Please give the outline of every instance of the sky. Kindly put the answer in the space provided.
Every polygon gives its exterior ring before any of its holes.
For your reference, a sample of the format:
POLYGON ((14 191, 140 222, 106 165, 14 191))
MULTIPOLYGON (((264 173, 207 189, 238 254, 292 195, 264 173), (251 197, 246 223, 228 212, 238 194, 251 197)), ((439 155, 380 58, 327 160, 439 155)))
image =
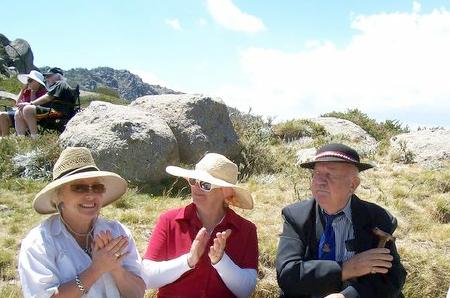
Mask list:
POLYGON ((397 120, 411 128, 443 126, 450 129, 450 84, 448 80, 450 69, 450 1, 429 0, 425 1, 382 0, 372 1, 349 0, 345 1, 319 0, 312 1, 294 0, 214 0, 66 1, 12 1, 0 0, 0 7, 8 9, 0 19, 0 32, 11 40, 21 38, 30 42, 36 66, 56 66, 66 69, 81 67, 88 69, 103 66, 129 70, 137 74, 147 83, 156 84, 187 93, 200 93, 220 97, 227 105, 272 119, 276 122, 293 119, 316 117, 328 112, 358 109, 379 121, 397 120))

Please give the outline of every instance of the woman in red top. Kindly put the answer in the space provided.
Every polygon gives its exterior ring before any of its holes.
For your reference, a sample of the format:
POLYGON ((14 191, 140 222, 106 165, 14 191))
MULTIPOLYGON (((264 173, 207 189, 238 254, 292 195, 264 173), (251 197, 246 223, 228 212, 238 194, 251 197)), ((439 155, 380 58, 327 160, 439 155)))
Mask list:
MULTIPOLYGON (((44 76, 38 71, 33 70, 28 74, 18 74, 18 80, 24 84, 19 93, 18 98, 16 101, 16 106, 20 103, 25 102, 29 102, 47 93, 47 90, 44 81, 44 76)), ((9 111, 0 113, 0 132, 2 137, 9 135, 9 128, 13 125, 14 121, 14 117, 17 109, 15 108, 9 111)))
POLYGON ((148 288, 158 288, 158 297, 249 297, 255 289, 257 276, 258 250, 256 226, 236 213, 227 206, 232 205, 246 209, 253 209, 253 200, 250 192, 236 185, 238 170, 235 164, 220 154, 209 153, 195 166, 195 170, 188 170, 177 167, 170 166, 165 169, 169 174, 186 178, 190 184, 193 203, 183 208, 170 210, 161 215, 152 233, 143 262, 143 275, 148 288))

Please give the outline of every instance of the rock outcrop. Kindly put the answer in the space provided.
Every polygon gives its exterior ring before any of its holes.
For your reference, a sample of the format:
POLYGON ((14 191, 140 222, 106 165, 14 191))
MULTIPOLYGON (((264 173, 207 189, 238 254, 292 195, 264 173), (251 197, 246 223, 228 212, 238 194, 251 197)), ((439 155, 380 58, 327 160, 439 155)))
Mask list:
POLYGON ((176 164, 179 160, 177 143, 175 137, 166 122, 156 115, 142 109, 126 106, 121 106, 99 101, 94 101, 83 111, 70 120, 65 130, 61 135, 59 140, 63 148, 70 146, 84 146, 90 148, 99 168, 117 173, 129 181, 139 185, 151 184, 156 183, 166 177, 165 166, 176 164))
POLYGON ((221 99, 200 95, 195 95, 184 94, 180 95, 169 95, 145 96, 137 99, 129 105, 147 111, 152 115, 161 117, 165 120, 174 133, 178 143, 180 161, 184 163, 194 164, 207 152, 214 152, 222 154, 232 159, 239 153, 239 147, 238 138, 232 125, 229 115, 227 107, 221 99))
POLYGON ((450 129, 424 129, 422 130, 400 134, 391 138, 391 147, 394 154, 399 155, 401 161, 416 162, 425 166, 435 165, 443 161, 450 161, 450 129))
POLYGON ((9 77, 15 75, 19 73, 28 73, 32 70, 36 68, 33 63, 34 57, 30 46, 27 41, 21 39, 17 39, 10 41, 7 37, 0 33, 0 73, 9 77))
MULTIPOLYGON (((142 81, 140 77, 127 70, 118 70, 108 67, 100 67, 92 69, 78 68, 67 70, 64 74, 71 86, 79 84, 81 89, 89 91, 96 91, 96 88, 105 87, 116 92, 119 97, 130 101, 142 96, 148 95, 171 94, 178 94, 179 92, 157 85, 151 85, 142 81)), ((49 67, 44 67, 43 71, 49 67)))

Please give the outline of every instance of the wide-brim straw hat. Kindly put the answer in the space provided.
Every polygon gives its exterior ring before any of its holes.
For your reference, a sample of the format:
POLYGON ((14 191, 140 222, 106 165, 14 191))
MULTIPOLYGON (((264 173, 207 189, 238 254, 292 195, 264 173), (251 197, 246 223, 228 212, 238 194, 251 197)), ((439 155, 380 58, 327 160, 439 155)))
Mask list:
POLYGON ((44 76, 39 72, 35 70, 31 70, 29 74, 19 74, 17 77, 20 82, 24 84, 27 84, 29 78, 34 80, 36 81, 40 84, 45 87, 46 86, 44 82, 44 76))
POLYGON ((310 169, 314 169, 315 164, 322 162, 334 162, 347 163, 355 165, 358 169, 361 172, 374 167, 373 165, 366 163, 360 162, 360 157, 356 150, 346 145, 338 143, 332 143, 326 145, 322 147, 317 151, 313 161, 300 164, 301 167, 310 169))
POLYGON ((207 182, 220 187, 229 187, 234 189, 234 196, 227 202, 231 205, 245 209, 252 209, 254 204, 251 193, 246 189, 238 185, 237 186, 238 166, 221 154, 213 153, 208 153, 195 165, 195 169, 186 169, 175 166, 169 166, 166 168, 166 172, 172 175, 185 178, 193 178, 202 181, 207 182))
POLYGON ((43 188, 35 197, 33 201, 33 206, 36 211, 41 214, 49 214, 57 212, 56 205, 58 201, 57 194, 58 188, 66 184, 77 180, 91 178, 98 178, 105 187, 106 191, 102 196, 102 207, 108 205, 121 197, 127 191, 127 182, 120 176, 111 172, 99 170, 94 161, 90 151, 84 147, 69 147, 62 151, 62 152, 53 169, 53 181, 43 188))

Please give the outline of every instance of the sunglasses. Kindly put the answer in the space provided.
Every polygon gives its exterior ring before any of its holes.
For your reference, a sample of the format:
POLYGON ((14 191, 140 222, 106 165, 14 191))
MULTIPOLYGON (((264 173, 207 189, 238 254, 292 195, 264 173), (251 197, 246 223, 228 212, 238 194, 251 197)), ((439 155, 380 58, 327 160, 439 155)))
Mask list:
POLYGON ((30 78, 28 78, 27 81, 28 83, 32 83, 34 80, 30 78))
POLYGON ((219 186, 217 186, 208 182, 206 182, 192 178, 188 178, 188 181, 189 185, 194 186, 197 184, 200 188, 201 190, 205 192, 209 192, 213 189, 215 188, 219 188, 219 186))
POLYGON ((91 193, 101 194, 105 192, 106 190, 105 185, 103 184, 94 184, 90 185, 84 184, 74 184, 69 186, 72 192, 77 193, 86 193, 93 192, 91 193))

